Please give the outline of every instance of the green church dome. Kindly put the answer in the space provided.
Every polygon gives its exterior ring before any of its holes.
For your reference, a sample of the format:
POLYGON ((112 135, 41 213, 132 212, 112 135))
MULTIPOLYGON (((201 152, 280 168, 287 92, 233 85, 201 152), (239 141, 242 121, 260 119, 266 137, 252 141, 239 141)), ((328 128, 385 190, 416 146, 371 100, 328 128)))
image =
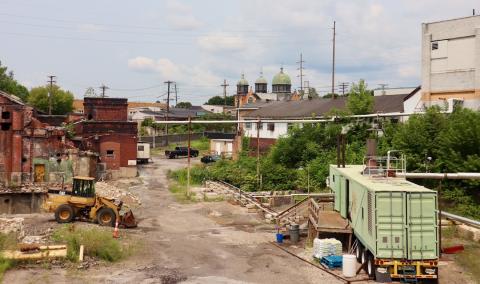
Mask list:
POLYGON ((291 80, 289 76, 283 72, 283 66, 280 70, 280 72, 274 76, 272 81, 272 85, 291 85, 291 80))
POLYGON ((247 80, 246 81, 245 77, 243 73, 241 76, 241 79, 237 82, 237 86, 248 86, 249 84, 247 80))

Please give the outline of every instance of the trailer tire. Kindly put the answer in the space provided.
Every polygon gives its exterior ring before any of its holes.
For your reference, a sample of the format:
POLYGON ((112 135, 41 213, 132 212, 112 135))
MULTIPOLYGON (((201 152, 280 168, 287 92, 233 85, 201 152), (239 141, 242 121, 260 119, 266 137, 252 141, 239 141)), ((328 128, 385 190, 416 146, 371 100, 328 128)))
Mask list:
POLYGON ((366 271, 369 277, 375 279, 375 274, 376 266, 375 264, 373 255, 371 253, 367 252, 367 258, 366 271))
POLYGON ((67 204, 61 204, 55 211, 55 220, 59 223, 71 223, 74 217, 74 212, 73 207, 67 204))
POLYGON ((368 249, 362 246, 362 249, 360 262, 361 264, 365 264, 367 262, 369 253, 368 249))
POLYGON ((109 226, 114 227, 115 225, 116 219, 116 215, 114 211, 110 208, 108 208, 104 207, 99 210, 97 214, 97 223, 103 226, 109 226))
POLYGON ((356 256, 357 260, 357 262, 361 263, 362 259, 363 250, 363 246, 358 240, 357 238, 356 256))

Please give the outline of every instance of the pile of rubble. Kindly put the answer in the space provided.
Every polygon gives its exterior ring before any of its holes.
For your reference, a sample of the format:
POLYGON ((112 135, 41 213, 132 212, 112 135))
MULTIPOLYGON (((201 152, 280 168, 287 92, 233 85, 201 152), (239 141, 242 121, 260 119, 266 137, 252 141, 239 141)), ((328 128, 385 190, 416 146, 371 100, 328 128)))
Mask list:
POLYGON ((0 190, 1 193, 40 193, 47 192, 48 188, 44 186, 35 184, 33 183, 25 183, 20 187, 1 187, 0 190))
POLYGON ((24 225, 24 218, 16 217, 12 217, 14 218, 0 218, 0 232, 4 234, 12 234, 16 235, 17 239, 21 239, 25 236, 24 225))
POLYGON ((105 182, 98 182, 95 184, 95 188, 97 195, 104 197, 122 201, 128 207, 136 206, 141 205, 141 201, 137 196, 130 192, 124 189, 113 186, 105 182))

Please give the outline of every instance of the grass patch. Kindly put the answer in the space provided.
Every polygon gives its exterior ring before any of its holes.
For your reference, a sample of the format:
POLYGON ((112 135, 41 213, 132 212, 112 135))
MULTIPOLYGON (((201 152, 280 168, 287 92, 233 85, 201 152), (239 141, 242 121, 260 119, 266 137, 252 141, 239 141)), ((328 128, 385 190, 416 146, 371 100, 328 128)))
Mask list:
POLYGON ((466 273, 470 275, 474 279, 480 279, 480 243, 465 239, 461 237, 458 233, 456 228, 452 226, 442 229, 442 247, 447 247, 460 244, 463 244, 465 249, 461 252, 455 255, 454 256, 455 261, 458 265, 464 269, 466 273))
MULTIPOLYGON (((17 243, 16 236, 13 234, 6 234, 0 233, 0 250, 13 250, 17 248, 17 243)), ((15 262, 4 258, 0 254, 0 281, 2 280, 5 272, 9 269, 15 266, 15 262)))
POLYGON ((131 254, 131 249, 126 244, 122 244, 119 240, 112 238, 112 234, 111 230, 104 230, 100 228, 78 228, 72 224, 68 224, 56 229, 52 235, 52 239, 57 242, 62 242, 67 244, 67 258, 73 262, 77 262, 78 260, 80 245, 84 245, 84 255, 96 257, 109 262, 115 262, 131 254))
POLYGON ((174 196, 177 202, 185 204, 188 203, 192 203, 196 201, 195 197, 195 193, 191 192, 187 192, 187 187, 184 185, 180 184, 176 182, 172 182, 169 186, 169 190, 174 196))

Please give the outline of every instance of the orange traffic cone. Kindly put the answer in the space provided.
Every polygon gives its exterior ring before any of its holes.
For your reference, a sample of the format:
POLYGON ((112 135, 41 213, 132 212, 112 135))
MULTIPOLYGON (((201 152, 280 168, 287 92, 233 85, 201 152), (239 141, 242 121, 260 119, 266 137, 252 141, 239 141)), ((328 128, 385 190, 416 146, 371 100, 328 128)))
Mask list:
POLYGON ((113 238, 119 238, 118 222, 118 219, 115 224, 115 227, 113 233, 113 238))

